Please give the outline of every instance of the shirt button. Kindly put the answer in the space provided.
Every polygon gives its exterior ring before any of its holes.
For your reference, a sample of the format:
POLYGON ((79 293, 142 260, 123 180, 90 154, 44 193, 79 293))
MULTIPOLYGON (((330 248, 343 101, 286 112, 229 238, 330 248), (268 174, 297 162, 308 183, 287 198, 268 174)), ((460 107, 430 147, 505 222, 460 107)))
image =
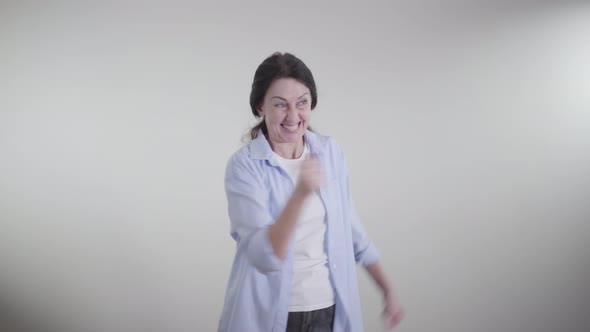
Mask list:
POLYGON ((332 265, 333 269, 336 269, 336 265, 334 262, 332 265))

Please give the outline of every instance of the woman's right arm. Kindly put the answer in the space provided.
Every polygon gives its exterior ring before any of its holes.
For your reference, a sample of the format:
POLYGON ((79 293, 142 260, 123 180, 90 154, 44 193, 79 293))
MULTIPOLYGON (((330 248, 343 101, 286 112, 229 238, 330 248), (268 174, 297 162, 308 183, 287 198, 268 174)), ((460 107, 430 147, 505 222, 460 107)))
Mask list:
POLYGON ((303 162, 298 182, 294 191, 285 208, 276 222, 270 226, 269 235, 275 255, 282 260, 285 259, 291 236, 294 231, 297 221, 301 213, 305 201, 313 192, 319 188, 321 181, 321 176, 319 162, 315 156, 312 155, 303 162))
POLYGON ((297 186, 283 211, 275 223, 271 216, 267 198, 268 190, 240 157, 234 156, 229 162, 226 170, 225 183, 225 188, 228 201, 228 210, 232 228, 231 234, 235 239, 240 241, 248 259, 261 273, 266 273, 279 270, 286 255, 290 240, 305 200, 311 193, 319 187, 320 180, 319 163, 314 157, 304 161, 297 186))

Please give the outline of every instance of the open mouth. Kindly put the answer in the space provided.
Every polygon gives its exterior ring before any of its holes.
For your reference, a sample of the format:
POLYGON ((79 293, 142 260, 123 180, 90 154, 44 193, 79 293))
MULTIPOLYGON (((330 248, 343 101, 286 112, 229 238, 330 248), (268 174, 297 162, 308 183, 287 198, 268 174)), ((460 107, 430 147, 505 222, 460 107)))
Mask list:
POLYGON ((281 124, 281 128, 282 127, 288 131, 291 132, 296 132, 299 128, 301 124, 301 122, 300 122, 296 124, 281 124))

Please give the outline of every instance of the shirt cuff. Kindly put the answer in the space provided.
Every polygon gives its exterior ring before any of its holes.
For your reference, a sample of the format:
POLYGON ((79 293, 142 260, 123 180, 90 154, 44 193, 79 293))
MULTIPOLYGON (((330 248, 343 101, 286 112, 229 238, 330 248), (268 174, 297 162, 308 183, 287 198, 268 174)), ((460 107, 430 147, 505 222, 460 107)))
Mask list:
POLYGON ((270 228, 266 227, 257 231, 251 236, 247 249, 247 254, 252 264, 262 273, 269 273, 281 270, 283 262, 275 253, 270 240, 269 232, 270 228))
POLYGON ((358 253, 355 258, 356 258, 357 263, 362 264, 360 265, 366 266, 370 265, 378 261, 379 259, 379 253, 375 245, 371 242, 370 242, 368 246, 361 252, 358 253))

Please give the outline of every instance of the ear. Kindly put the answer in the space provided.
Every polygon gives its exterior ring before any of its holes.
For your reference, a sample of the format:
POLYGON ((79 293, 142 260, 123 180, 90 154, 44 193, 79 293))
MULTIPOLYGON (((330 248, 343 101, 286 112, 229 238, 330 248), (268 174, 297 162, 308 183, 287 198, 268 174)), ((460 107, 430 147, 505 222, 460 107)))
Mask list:
POLYGON ((263 112, 262 108, 258 107, 260 108, 257 108, 257 112, 260 117, 264 117, 264 110, 263 112))

